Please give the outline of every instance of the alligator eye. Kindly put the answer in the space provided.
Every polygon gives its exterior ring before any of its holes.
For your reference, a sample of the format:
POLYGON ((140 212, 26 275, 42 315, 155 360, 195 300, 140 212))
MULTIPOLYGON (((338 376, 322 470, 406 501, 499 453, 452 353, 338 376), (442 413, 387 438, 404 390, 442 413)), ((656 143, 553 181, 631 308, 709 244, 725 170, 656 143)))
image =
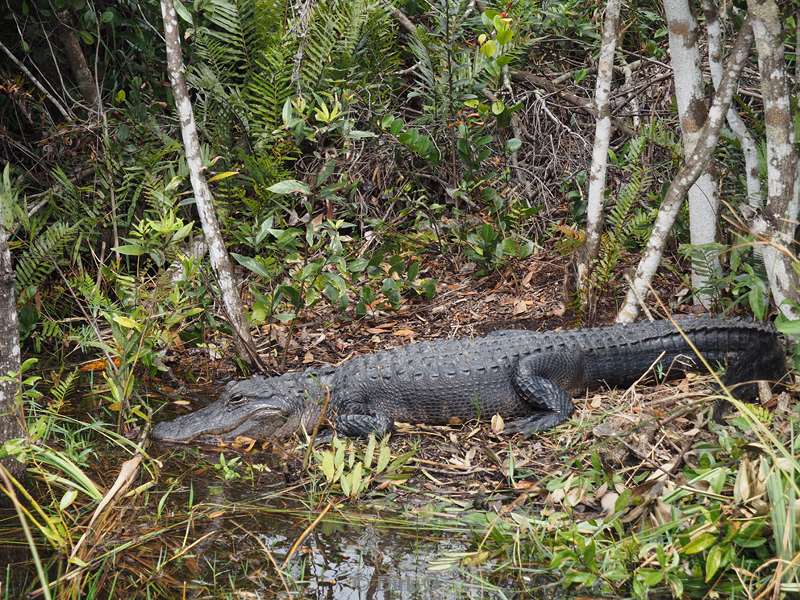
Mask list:
POLYGON ((234 392, 229 398, 229 404, 234 405, 238 405, 243 403, 245 399, 245 398, 241 393, 237 392, 234 392))

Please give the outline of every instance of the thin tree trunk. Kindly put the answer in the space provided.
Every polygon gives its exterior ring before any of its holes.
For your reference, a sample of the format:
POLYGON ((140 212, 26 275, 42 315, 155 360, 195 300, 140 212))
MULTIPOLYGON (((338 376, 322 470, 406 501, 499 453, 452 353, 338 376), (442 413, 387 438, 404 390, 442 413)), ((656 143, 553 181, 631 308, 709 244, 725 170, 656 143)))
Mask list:
MULTIPOLYGON (((9 206, 3 207, 4 201, 0 197, 0 376, 5 376, 12 372, 18 374, 21 363, 15 293, 14 274, 8 243, 8 231, 11 224, 9 206)), ((23 437, 24 433, 23 425, 24 421, 17 402, 17 394, 19 387, 19 380, 18 376, 8 381, 0 381, 0 444, 10 439, 23 437)), ((22 464, 14 459, 2 460, 2 465, 16 475, 20 473, 22 464)))
MULTIPOLYGON (((746 187, 749 207, 755 212, 763 205, 762 191, 759 175, 758 149, 754 138, 732 103, 726 116, 728 125, 740 143, 744 157, 746 173, 746 187)), ((718 12, 715 0, 703 0, 703 8, 706 20, 709 66, 714 89, 718 89, 722 76, 723 67, 722 60, 722 51, 721 30, 718 12)))
MULTIPOLYGON (((698 27, 687 0, 665 0, 664 7, 669 33, 669 46, 675 84, 675 90, 685 156, 689 156, 693 151, 707 114, 706 99, 702 75, 702 67, 698 45, 698 27)), ((715 243, 719 204, 716 184, 710 173, 703 172, 689 191, 690 241, 694 245, 715 243)), ((708 286, 707 277, 692 268, 692 286, 696 292, 695 301, 707 305, 711 298, 701 291, 708 286)), ((714 256, 712 268, 719 268, 718 260, 714 256)))
POLYGON ((202 170, 199 139, 184 73, 177 15, 172 0, 161 0, 161 6, 165 35, 168 72, 181 125, 181 130, 192 187, 205 238, 208 245, 210 261, 220 286, 222 298, 230 322, 233 329, 235 342, 242 360, 252 365, 259 364, 257 352, 244 315, 234 272, 221 233, 213 205, 213 197, 202 170))
POLYGON ((800 91, 800 7, 799 5, 795 11, 794 19, 795 17, 795 70, 794 74, 795 82, 794 80, 795 92, 800 91))
POLYGON ((298 13, 295 18, 295 22, 292 28, 295 38, 298 42, 297 49, 293 61, 293 66, 291 80, 292 85, 294 86, 298 95, 302 95, 301 74, 302 66, 307 39, 308 30, 312 13, 314 8, 314 0, 301 0, 298 4, 298 13))
POLYGON ((693 151, 687 158, 672 182, 663 201, 646 248, 641 258, 633 281, 624 303, 617 316, 617 322, 631 322, 638 316, 639 308, 638 298, 646 299, 653 278, 660 262, 667 239, 681 206, 684 197, 706 168, 719 139, 719 133, 727 112, 741 71, 748 57, 753 38, 753 34, 749 18, 743 24, 735 43, 719 86, 716 92, 704 126, 697 136, 693 151))
POLYGON ((754 221, 752 230, 764 240, 763 255, 771 292, 776 305, 787 318, 800 319, 800 312, 786 301, 797 303, 800 299, 800 282, 792 264, 795 260, 792 250, 798 217, 797 157, 794 146, 795 135, 786 76, 780 11, 774 0, 748 0, 748 10, 755 37, 765 115, 767 150, 767 200, 765 210, 754 221))
POLYGON ((603 27, 603 35, 598 63, 595 93, 595 106, 597 113, 596 130, 595 134, 589 180, 586 234, 586 240, 583 252, 577 266, 577 287, 580 291, 586 283, 586 279, 592 262, 597 256, 602 228, 608 152, 612 127, 609 102, 621 2, 617 0, 608 0, 603 27))
POLYGON ((59 18, 62 22, 61 28, 62 44, 71 69, 83 97, 91 110, 98 110, 98 95, 95 80, 87 62, 77 35, 72 27, 69 13, 64 11, 59 14, 59 18))

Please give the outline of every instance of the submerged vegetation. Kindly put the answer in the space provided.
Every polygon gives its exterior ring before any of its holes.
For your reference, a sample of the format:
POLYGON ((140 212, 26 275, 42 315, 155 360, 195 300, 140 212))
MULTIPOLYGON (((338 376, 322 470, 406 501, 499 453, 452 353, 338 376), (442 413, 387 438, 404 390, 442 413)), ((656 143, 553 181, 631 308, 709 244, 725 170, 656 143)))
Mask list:
MULTIPOLYGON (((649 373, 628 390, 611 390, 576 399, 578 411, 570 423, 527 440, 503 434, 503 419, 441 427, 400 425, 391 438, 310 443, 306 437, 282 445, 244 439, 226 448, 168 448, 149 445, 151 424, 215 396, 223 380, 260 369, 273 374, 419 340, 504 329, 590 326, 612 320, 628 289, 627 275, 647 246, 671 182, 686 159, 671 85, 666 24, 658 1, 632 4, 619 35, 612 142, 608 154, 605 224, 588 277, 576 289, 573 270, 585 246, 592 143, 597 112, 592 103, 602 32, 602 7, 590 0, 502 1, 176 0, 185 70, 200 141, 199 151, 224 241, 235 266, 256 356, 243 356, 212 270, 165 60, 160 4, 151 1, 21 0, 3 16, 0 67, 0 230, 12 254, 22 362, 0 382, 14 384, 27 432, 0 445, 0 537, 0 598, 344 597, 504 598, 587 594, 620 597, 788 597, 800 591, 798 415, 792 382, 762 405, 743 405, 708 375, 655 386, 662 373, 649 373), (725 426, 708 422, 712 406, 720 398, 735 405, 725 426)), ((800 325, 791 299, 776 307, 763 248, 779 246, 800 275, 793 238, 782 247, 749 225, 752 203, 738 134, 723 128, 712 165, 723 200, 715 243, 691 244, 689 210, 680 209, 648 304, 654 313, 695 312, 697 297, 714 313, 775 320, 797 369, 800 325), (693 289, 691 271, 705 283, 693 289)), ((754 55, 734 103, 758 143, 759 181, 768 183, 767 125, 754 55)), ((723 23, 731 42, 747 8, 737 1, 723 23)), ((793 47, 798 16, 787 12, 782 34, 793 47)), ((797 74, 795 53, 786 53, 787 68, 797 74)))

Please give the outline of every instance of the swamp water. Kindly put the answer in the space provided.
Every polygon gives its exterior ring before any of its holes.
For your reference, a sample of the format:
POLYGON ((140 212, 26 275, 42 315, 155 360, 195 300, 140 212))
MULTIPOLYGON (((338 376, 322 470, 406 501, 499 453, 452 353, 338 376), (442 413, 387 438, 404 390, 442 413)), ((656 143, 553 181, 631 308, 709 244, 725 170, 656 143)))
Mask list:
MULTIPOLYGON (((475 549, 485 532, 485 527, 467 525, 461 512, 448 516, 446 508, 426 506, 436 494, 419 494, 412 486, 399 494, 388 490, 384 495, 348 501, 310 489, 299 455, 262 451, 247 453, 226 452, 229 480, 220 464, 220 452, 189 447, 150 446, 148 453, 162 465, 153 486, 115 504, 113 524, 103 530, 92 551, 92 561, 84 571, 88 585, 81 585, 78 598, 172 598, 256 600, 262 598, 302 598, 348 600, 530 598, 560 597, 555 583, 541 580, 541 571, 522 576, 519 569, 490 560, 471 566, 460 565, 465 553, 475 549)), ((28 597, 29 592, 40 588, 33 561, 15 511, 0 506, 0 600, 28 597)), ((131 457, 113 447, 95 448, 97 458, 85 467, 88 476, 109 488, 122 462, 131 457)), ((51 582, 76 567, 54 559, 51 548, 39 536, 37 547, 51 582)), ((73 545, 83 532, 92 510, 85 510, 71 533, 73 545)), ((33 495, 44 503, 48 489, 40 483, 33 495)), ((150 479, 142 470, 134 487, 150 479)), ((56 592, 53 598, 67 597, 56 592)))

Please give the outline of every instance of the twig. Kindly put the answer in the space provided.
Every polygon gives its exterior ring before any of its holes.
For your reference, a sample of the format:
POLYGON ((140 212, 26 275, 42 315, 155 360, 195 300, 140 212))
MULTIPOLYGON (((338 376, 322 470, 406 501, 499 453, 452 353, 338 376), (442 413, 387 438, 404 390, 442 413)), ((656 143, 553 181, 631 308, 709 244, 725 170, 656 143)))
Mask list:
POLYGON ((314 529, 334 505, 334 504, 331 500, 316 518, 300 535, 292 545, 283 563, 281 568, 285 569, 293 556, 299 547, 306 538, 314 529))
POLYGON ((0 41, 0 48, 23 73, 44 95, 56 108, 66 120, 71 120, 71 116, 61 103, 49 92, 45 88, 24 64, 0 41))

